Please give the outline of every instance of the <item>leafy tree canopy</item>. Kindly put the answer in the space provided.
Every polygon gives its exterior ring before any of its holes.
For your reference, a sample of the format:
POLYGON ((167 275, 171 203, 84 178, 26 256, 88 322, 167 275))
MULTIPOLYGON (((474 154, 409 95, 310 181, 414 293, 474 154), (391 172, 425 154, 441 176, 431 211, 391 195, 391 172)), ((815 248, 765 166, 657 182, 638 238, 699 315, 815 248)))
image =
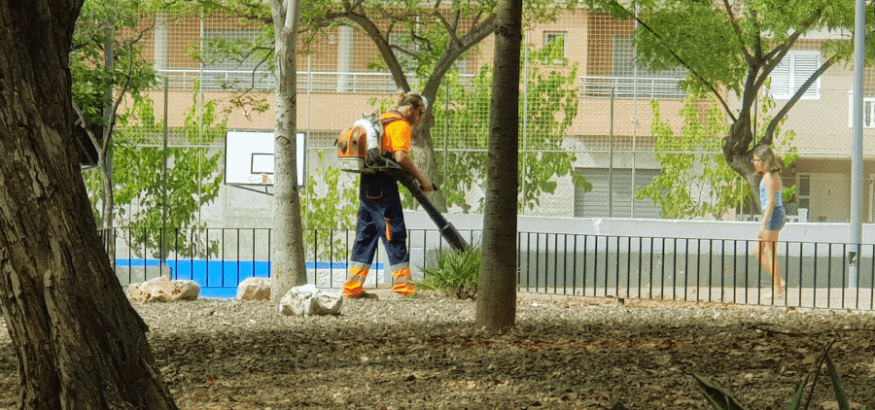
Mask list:
MULTIPOLYGON (((149 249, 160 249, 160 243, 163 213, 165 206, 163 198, 166 190, 166 226, 168 230, 168 249, 175 250, 183 255, 203 256, 207 252, 213 251, 198 238, 193 237, 189 231, 206 228, 205 224, 199 222, 197 216, 202 207, 217 198, 224 175, 220 167, 222 155, 210 151, 208 147, 169 147, 167 151, 168 167, 164 169, 164 153, 160 145, 163 121, 155 119, 154 108, 151 99, 138 99, 121 117, 114 160, 116 165, 114 180, 117 205, 137 204, 127 210, 122 205, 115 209, 120 220, 132 230, 133 249, 141 249, 144 241, 149 249), (192 242, 201 243, 196 247, 192 242)), ((226 134, 226 120, 218 116, 215 101, 207 101, 199 114, 195 91, 193 107, 186 113, 183 128, 175 131, 182 134, 186 139, 208 144, 226 134)), ((92 204, 100 200, 101 196, 95 188, 97 182, 93 174, 85 179, 92 192, 92 204)))
MULTIPOLYGON (((714 98, 702 99, 692 96, 685 99, 680 115, 683 121, 680 133, 676 133, 660 114, 660 104, 655 99, 651 101, 654 120, 650 130, 657 138, 653 149, 662 171, 649 184, 635 194, 637 199, 649 199, 661 208, 661 217, 672 219, 703 218, 721 219, 732 210, 754 202, 741 178, 727 164, 723 155, 718 153, 725 128, 725 115, 714 98)), ((776 152, 788 167, 799 157, 792 143, 796 133, 790 129, 783 133, 780 124, 777 132, 781 137, 776 139, 776 152)), ((761 102, 761 123, 767 123, 772 119, 768 111, 776 106, 774 100, 766 97, 761 102)), ((793 187, 784 187, 783 200, 788 203, 797 189, 793 187)))
MULTIPOLYGON (((586 0, 586 4, 596 11, 609 12, 619 19, 634 19, 638 24, 633 41, 641 63, 655 70, 684 67, 690 71, 682 86, 689 92, 710 92, 723 108, 732 126, 722 145, 725 160, 735 171, 748 178, 752 188, 759 182, 749 159, 754 145, 772 144, 776 129, 802 95, 821 74, 834 64, 846 62, 851 58, 853 49, 851 40, 854 23, 854 3, 849 1, 839 2, 828 0, 753 0, 740 1, 634 0, 621 3, 615 0, 586 0), (775 114, 758 140, 752 131, 754 109, 758 96, 775 68, 798 42, 815 33, 819 34, 817 42, 824 57, 821 65, 808 80, 775 114), (741 98, 740 104, 732 108, 722 90, 731 90, 741 98)), ((869 58, 875 58, 875 40, 870 37, 867 46, 869 58)), ((875 21, 868 19, 868 33, 875 29, 875 21)), ((867 5, 867 14, 872 15, 875 4, 867 5)))
MULTIPOLYGON (((578 102, 576 82, 578 66, 567 62, 563 57, 564 44, 561 38, 530 52, 529 74, 525 93, 521 93, 520 116, 520 144, 519 165, 520 209, 531 209, 538 206, 541 195, 554 193, 558 186, 557 179, 572 174, 574 185, 591 188, 591 184, 572 169, 576 155, 565 151, 562 145, 573 119, 577 116, 578 102), (521 103, 525 97, 527 104, 521 103)), ((449 93, 450 103, 446 103, 447 94, 439 96, 434 111, 436 123, 433 133, 439 145, 446 145, 449 153, 437 148, 438 161, 441 165, 448 205, 455 205, 481 212, 482 204, 468 204, 467 193, 473 186, 482 187, 486 185, 488 115, 491 109, 492 77, 492 63, 481 66, 480 74, 472 79, 470 83, 462 82, 458 74, 449 75, 444 93, 449 93)))
POLYGON ((139 2, 118 1, 108 0, 106 1, 86 1, 83 6, 81 15, 77 22, 71 55, 70 66, 73 79, 74 102, 83 112, 86 125, 106 126, 103 108, 111 105, 116 110, 119 104, 108 96, 108 91, 112 90, 121 94, 119 101, 126 96, 137 98, 146 90, 156 84, 156 73, 150 64, 146 63, 142 57, 142 42, 152 26, 141 26, 141 14, 144 10, 139 2), (106 66, 106 44, 111 35, 112 39, 113 62, 111 67, 106 66))

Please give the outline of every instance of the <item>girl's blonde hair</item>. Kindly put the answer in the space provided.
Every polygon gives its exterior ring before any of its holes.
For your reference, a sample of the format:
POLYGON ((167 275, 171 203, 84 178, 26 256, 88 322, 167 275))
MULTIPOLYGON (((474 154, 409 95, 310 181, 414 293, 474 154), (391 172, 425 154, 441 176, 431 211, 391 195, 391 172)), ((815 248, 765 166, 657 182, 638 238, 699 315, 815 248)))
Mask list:
POLYGON ((761 145, 754 148, 753 154, 760 159, 763 163, 767 172, 779 172, 784 166, 783 161, 776 156, 769 145, 761 145))

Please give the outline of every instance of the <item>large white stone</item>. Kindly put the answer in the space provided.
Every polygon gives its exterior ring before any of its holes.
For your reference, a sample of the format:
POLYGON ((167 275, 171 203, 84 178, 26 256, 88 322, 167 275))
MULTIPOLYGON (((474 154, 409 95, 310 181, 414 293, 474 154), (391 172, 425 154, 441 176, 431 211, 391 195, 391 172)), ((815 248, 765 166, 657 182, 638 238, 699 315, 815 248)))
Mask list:
POLYGON ((268 278, 258 278, 252 277, 244 280, 238 286, 237 295, 237 299, 245 301, 250 301, 254 300, 259 301, 269 301, 271 296, 270 279, 268 278))
POLYGON ((158 302, 171 302, 197 299, 199 295, 200 287, 196 282, 189 280, 170 280, 163 276, 141 283, 129 285, 127 291, 128 295, 133 302, 141 303, 158 302))
POLYGON ((332 315, 339 315, 343 300, 341 291, 326 291, 318 289, 312 284, 308 284, 290 289, 282 298, 280 302, 280 313, 289 316, 332 315))

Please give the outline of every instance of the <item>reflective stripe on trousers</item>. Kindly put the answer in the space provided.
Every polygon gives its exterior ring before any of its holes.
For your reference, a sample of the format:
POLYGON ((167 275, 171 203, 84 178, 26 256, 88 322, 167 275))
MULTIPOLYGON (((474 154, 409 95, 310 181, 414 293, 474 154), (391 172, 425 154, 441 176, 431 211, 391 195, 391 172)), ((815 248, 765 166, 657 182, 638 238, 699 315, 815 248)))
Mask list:
POLYGON ((391 267, 393 274, 393 282, 392 292, 407 296, 415 292, 415 287, 412 281, 411 272, 409 267, 409 263, 405 263, 397 265, 391 267))
POLYGON ((343 285, 343 296, 348 297, 359 297, 363 292, 363 286, 369 272, 370 264, 352 262, 349 266, 349 273, 347 282, 343 285))

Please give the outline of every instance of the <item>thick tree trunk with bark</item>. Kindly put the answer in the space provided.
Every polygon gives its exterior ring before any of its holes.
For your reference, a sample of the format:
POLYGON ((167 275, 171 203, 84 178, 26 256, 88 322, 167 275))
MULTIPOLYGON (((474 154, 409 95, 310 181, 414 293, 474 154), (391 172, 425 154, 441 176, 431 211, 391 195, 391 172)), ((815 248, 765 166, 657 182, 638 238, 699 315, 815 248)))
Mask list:
POLYGON ((21 381, 21 408, 41 410, 68 409, 176 409, 159 372, 146 339, 147 326, 131 306, 113 272, 99 237, 78 166, 78 150, 72 134, 73 115, 70 71, 68 67, 72 33, 83 0, 0 1, 0 187, 0 302, 17 358, 21 381))
MULTIPOLYGON (((753 150, 750 145, 754 139, 750 109, 742 109, 737 118, 730 128, 730 134, 724 142, 723 147, 723 153, 728 165, 747 181, 757 207, 759 207, 759 183, 762 177, 761 175, 757 174, 751 160, 753 150)), ((771 144, 771 137, 768 142, 760 141, 759 144, 771 144)), ((748 103, 748 107, 753 103, 748 103)))
MULTIPOLYGON (((430 130, 434 124, 434 118, 432 114, 433 107, 429 105, 426 115, 423 116, 423 121, 414 128, 415 138, 413 138, 411 143, 413 150, 413 160, 418 169, 422 171, 431 182, 438 183, 439 189, 442 185, 442 176, 438 174, 438 168, 435 153, 433 140, 431 137, 430 130)), ((430 202, 441 212, 447 213, 446 196, 443 190, 440 189, 425 193, 430 202)), ((428 97, 430 104, 434 101, 432 97, 428 97)))
POLYGON ((296 72, 296 48, 297 30, 300 12, 300 0, 270 0, 275 30, 275 38, 276 64, 275 73, 277 84, 276 96, 274 210, 275 215, 274 230, 276 237, 271 273, 271 300, 278 303, 288 290, 307 283, 303 242, 303 231, 300 207, 300 195, 297 183, 296 156, 296 99, 297 95, 296 72))
POLYGON ((483 254, 476 306, 475 326, 496 329, 511 327, 515 324, 517 267, 516 263, 517 211, 519 123, 520 48, 522 37, 522 0, 502 0, 499 5, 495 37, 494 71, 491 108, 489 145, 488 180, 484 218, 483 254))

